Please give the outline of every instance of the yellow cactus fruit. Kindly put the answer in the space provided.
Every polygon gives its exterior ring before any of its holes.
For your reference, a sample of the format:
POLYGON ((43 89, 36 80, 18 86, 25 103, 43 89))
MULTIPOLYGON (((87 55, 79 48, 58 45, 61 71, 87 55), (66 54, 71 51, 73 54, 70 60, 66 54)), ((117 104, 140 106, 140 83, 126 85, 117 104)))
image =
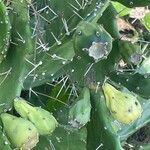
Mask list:
POLYGON ((142 109, 141 105, 137 99, 133 94, 129 94, 129 93, 122 92, 118 90, 111 85, 107 83, 106 83, 102 86, 106 100, 106 104, 111 113, 114 118, 120 122, 125 124, 129 124, 133 122, 141 116, 143 110, 142 109))

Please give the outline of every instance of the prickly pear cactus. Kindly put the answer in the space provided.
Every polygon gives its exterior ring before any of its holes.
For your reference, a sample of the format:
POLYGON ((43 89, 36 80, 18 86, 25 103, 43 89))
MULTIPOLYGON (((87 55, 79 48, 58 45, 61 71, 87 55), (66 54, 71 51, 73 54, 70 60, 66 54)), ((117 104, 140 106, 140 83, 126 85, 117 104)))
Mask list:
MULTIPOLYGON (((150 0, 60 0, 0 0, 0 116, 0 150, 10 150, 17 148, 24 150, 28 149, 39 150, 43 149, 50 150, 62 150, 66 149, 71 150, 100 150, 111 150, 134 149, 149 148, 149 141, 150 137, 144 138, 149 129, 150 115, 149 106, 150 108, 150 53, 149 12, 150 0), (133 134, 139 132, 144 129, 143 142, 135 141, 133 134)), ((142 140, 140 136, 138 140, 142 140)))

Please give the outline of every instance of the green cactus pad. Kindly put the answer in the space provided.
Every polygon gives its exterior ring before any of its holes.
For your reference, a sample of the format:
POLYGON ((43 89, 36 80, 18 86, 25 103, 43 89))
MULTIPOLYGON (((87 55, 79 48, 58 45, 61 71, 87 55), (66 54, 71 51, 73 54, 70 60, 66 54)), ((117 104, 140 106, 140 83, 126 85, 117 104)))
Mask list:
POLYGON ((101 90, 99 88, 96 93, 94 88, 92 91, 91 89, 91 100, 92 108, 91 117, 91 121, 88 123, 87 128, 88 133, 87 138, 87 150, 94 150, 98 149, 105 150, 122 150, 122 149, 119 136, 117 134, 112 124, 113 124, 114 120, 111 117, 108 110, 106 105, 104 96, 101 90))
POLYGON ((11 22, 12 24, 11 43, 8 50, 6 59, 0 64, 0 70, 1 74, 0 79, 0 92, 1 90, 0 97, 0 112, 2 112, 11 108, 13 103, 13 99, 17 96, 19 96, 21 92, 24 79, 25 63, 25 59, 28 53, 29 54, 32 50, 32 44, 30 28, 29 21, 30 20, 29 15, 29 11, 28 4, 26 0, 21 1, 15 0, 13 0, 11 4, 11 8, 12 8, 9 14, 9 15, 12 20, 11 22))
POLYGON ((33 149, 31 148, 35 147, 39 140, 39 136, 38 132, 36 128, 30 121, 20 118, 16 117, 6 113, 2 113, 1 116, 2 121, 4 129, 8 138, 12 144, 15 148, 19 148, 23 150, 33 149))
POLYGON ((9 19, 7 9, 6 11, 6 7, 3 3, 3 1, 0 1, 0 30, 1 28, 0 35, 0 63, 2 62, 5 57, 6 59, 6 56, 8 48, 9 42, 10 32, 10 28, 11 28, 9 19))
MULTIPOLYGON (((50 139, 47 139, 48 141, 51 140, 51 144, 52 143, 50 147, 52 148, 54 146, 56 150, 86 150, 86 143, 87 131, 85 127, 82 128, 77 130, 77 129, 72 128, 69 126, 62 125, 62 126, 57 128, 54 132, 52 136, 51 135, 50 139)), ((42 146, 41 148, 43 148, 42 146)), ((39 148, 38 150, 40 150, 39 148)))
POLYGON ((89 89, 88 88, 84 88, 82 91, 80 96, 79 96, 77 101, 75 101, 75 102, 71 107, 69 113, 69 122, 72 126, 76 128, 80 128, 86 124, 86 123, 90 121, 90 114, 91 110, 90 97, 89 89))
POLYGON ((150 99, 150 91, 149 93, 150 85, 150 77, 146 75, 142 75, 138 73, 132 72, 112 72, 109 77, 111 78, 111 80, 126 87, 127 88, 131 91, 132 91, 137 94, 143 97, 148 99, 149 97, 150 99))
MULTIPOLYGON (((41 65, 34 71, 34 75, 28 76, 25 81, 24 85, 25 89, 29 89, 30 87, 34 87, 42 84, 50 80, 52 81, 54 80, 53 76, 60 76, 65 73, 62 71, 64 66, 73 58, 74 54, 74 50, 72 42, 72 36, 74 31, 76 27, 81 21, 85 20, 89 22, 95 23, 101 16, 103 12, 107 7, 109 4, 109 0, 98 0, 88 1, 76 0, 78 1, 70 0, 63 0, 60 4, 59 0, 48 1, 45 3, 41 1, 37 0, 35 5, 37 6, 37 9, 41 10, 45 7, 45 10, 41 11, 40 15, 42 15, 42 17, 39 17, 37 23, 41 31, 41 32, 46 33, 42 37, 49 47, 43 48, 41 48, 39 54, 37 49, 36 54, 36 61, 35 58, 35 54, 29 57, 30 62, 36 63, 37 64, 41 61, 42 61, 42 65, 41 65), (57 56, 53 59, 52 56, 57 56), (46 19, 47 20, 43 20, 43 17, 46 19)), ((33 66, 29 63, 27 69, 27 73, 33 69, 33 66)), ((37 18, 33 15, 31 18, 31 23, 35 22, 37 18)), ((37 35, 36 37, 40 40, 41 36, 37 35)), ((36 31, 35 27, 35 24, 32 24, 32 26, 36 31)))
MULTIPOLYGON (((28 75, 28 73, 33 69, 33 65, 29 64, 31 63, 26 62, 26 73, 28 76, 25 77, 24 88, 26 89, 30 89, 28 88, 38 86, 51 80, 52 82, 55 76, 59 75, 59 71, 61 70, 61 75, 63 74, 61 69, 67 64, 71 61, 74 56, 74 52, 72 40, 69 40, 60 46, 56 45, 53 46, 49 52, 49 53, 44 52, 36 55, 37 59, 37 64, 39 64, 41 62, 42 65, 40 65, 34 70, 34 74, 30 75, 32 76, 28 75)), ((32 55, 30 55, 29 60, 32 62, 34 59, 34 54, 32 55)))
POLYGON ((104 11, 102 16, 101 17, 100 19, 99 17, 98 24, 101 24, 105 29, 114 39, 118 39, 120 38, 120 34, 117 26, 117 16, 118 14, 114 7, 110 4, 105 11, 104 11))
POLYGON ((136 72, 137 72, 142 75, 146 75, 149 76, 150 72, 150 55, 147 59, 146 57, 144 61, 143 59, 143 61, 137 69, 136 72))
POLYGON ((92 61, 98 62, 99 60, 104 59, 107 57, 110 52, 112 48, 112 40, 111 36, 107 33, 103 27, 97 24, 94 24, 84 21, 78 25, 75 33, 74 34, 74 46, 76 55, 78 56, 82 55, 86 57, 90 57, 92 61))
POLYGON ((137 65, 141 63, 142 59, 142 53, 140 45, 139 45, 136 43, 132 43, 128 41, 120 41, 118 42, 119 44, 119 49, 124 61, 128 64, 131 65, 137 65))
POLYGON ((117 1, 122 4, 130 8, 135 7, 141 7, 145 6, 150 5, 150 0, 114 0, 112 1, 117 1))

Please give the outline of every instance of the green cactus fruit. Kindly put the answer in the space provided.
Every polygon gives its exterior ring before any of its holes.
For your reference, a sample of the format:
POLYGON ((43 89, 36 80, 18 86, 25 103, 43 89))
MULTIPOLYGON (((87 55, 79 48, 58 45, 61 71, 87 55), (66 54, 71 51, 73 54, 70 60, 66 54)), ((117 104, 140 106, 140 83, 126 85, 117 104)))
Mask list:
POLYGON ((105 83, 102 88, 103 88, 104 93, 106 100, 106 104, 111 113, 114 118, 120 122, 125 124, 129 124, 136 120, 137 119, 141 116, 142 112, 143 111, 141 106, 136 97, 131 94, 123 92, 120 91, 116 89, 111 85, 107 83, 105 83))
POLYGON ((0 150, 12 150, 10 146, 11 144, 8 139, 6 135, 3 131, 3 129, 1 125, 3 124, 0 122, 0 150))
POLYGON ((8 13, 4 4, 3 5, 3 1, 0 1, 0 27, 1 31, 0 36, 0 63, 2 62, 5 57, 6 59, 6 56, 8 48, 9 43, 10 31, 10 23, 8 15, 8 13))
POLYGON ((97 24, 93 24, 85 21, 82 21, 77 27, 76 31, 74 35, 74 43, 75 51, 77 56, 81 55, 83 56, 85 55, 89 57, 93 61, 97 62, 102 59, 105 59, 108 55, 110 52, 112 48, 112 39, 110 35, 106 31, 103 27, 97 24))
POLYGON ((14 101, 14 106, 16 110, 20 115, 22 117, 31 121, 36 127, 37 128, 40 135, 44 135, 51 134, 55 129, 58 125, 58 123, 51 113, 39 107, 34 107, 28 104, 27 101, 24 100, 20 98, 16 98, 14 101))
POLYGON ((69 111, 69 123, 74 127, 79 128, 83 127, 86 123, 90 121, 91 106, 90 99, 90 93, 88 88, 83 88, 83 89, 80 96, 78 97, 76 102, 72 105, 69 111))
POLYGON ((11 115, 7 113, 2 113, 1 116, 2 121, 4 129, 4 132, 5 130, 7 136, 11 143, 15 148, 20 148, 22 150, 28 150, 33 148, 34 147, 35 147, 39 140, 39 135, 37 130, 35 126, 29 121, 22 118, 19 118, 11 115))
POLYGON ((142 60, 142 54, 141 49, 139 45, 135 43, 134 44, 128 41, 120 41, 118 42, 119 46, 120 52, 125 62, 130 65, 136 65, 140 64, 140 63, 142 60))

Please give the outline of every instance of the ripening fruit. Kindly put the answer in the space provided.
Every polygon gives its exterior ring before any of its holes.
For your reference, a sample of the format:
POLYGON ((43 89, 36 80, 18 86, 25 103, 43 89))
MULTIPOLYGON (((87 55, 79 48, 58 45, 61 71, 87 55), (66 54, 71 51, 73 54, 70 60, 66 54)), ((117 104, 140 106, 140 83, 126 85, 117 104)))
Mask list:
POLYGON ((36 127, 37 128, 40 135, 44 135, 51 134, 55 129, 58 125, 58 123, 51 113, 39 107, 34 107, 28 104, 27 101, 24 100, 20 98, 16 98, 14 101, 14 106, 16 110, 20 115, 22 117, 31 121, 36 127))
POLYGON ((104 93, 106 100, 106 104, 112 115, 115 119, 122 123, 129 124, 131 123, 140 117, 142 113, 142 108, 136 97, 131 94, 119 91, 116 89, 111 85, 107 83, 105 83, 102 88, 103 88, 104 93))
POLYGON ((36 146, 36 145, 39 141, 39 135, 37 130, 35 126, 29 121, 22 118, 16 117, 6 113, 2 113, 4 114, 1 114, 2 124, 3 122, 4 131, 5 131, 7 136, 11 143, 15 148, 18 148, 22 150, 27 150, 31 149, 36 146))

